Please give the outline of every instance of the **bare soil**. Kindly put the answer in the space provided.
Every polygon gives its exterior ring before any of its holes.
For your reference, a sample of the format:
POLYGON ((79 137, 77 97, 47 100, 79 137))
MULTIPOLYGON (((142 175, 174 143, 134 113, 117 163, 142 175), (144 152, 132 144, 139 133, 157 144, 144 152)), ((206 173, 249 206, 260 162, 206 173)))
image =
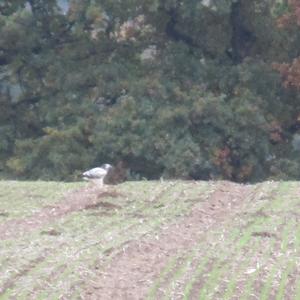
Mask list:
POLYGON ((102 206, 106 208, 118 208, 114 205, 100 200, 103 198, 112 197, 116 197, 119 195, 116 191, 103 189, 99 190, 96 186, 91 186, 89 187, 70 192, 60 201, 56 205, 46 206, 42 209, 29 217, 20 219, 11 220, 0 225, 0 239, 6 239, 15 238, 23 234, 43 226, 54 221, 55 220, 73 212, 85 209, 93 209, 102 206))

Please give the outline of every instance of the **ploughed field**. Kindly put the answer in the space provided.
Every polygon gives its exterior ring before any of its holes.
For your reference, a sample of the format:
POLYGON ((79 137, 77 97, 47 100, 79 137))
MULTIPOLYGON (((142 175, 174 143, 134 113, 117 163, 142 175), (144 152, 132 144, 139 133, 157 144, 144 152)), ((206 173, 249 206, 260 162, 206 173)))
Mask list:
POLYGON ((300 299, 300 182, 266 182, 253 185, 242 185, 228 182, 154 181, 130 182, 101 189, 85 183, 30 182, 0 181, 0 299, 198 299, 300 299))

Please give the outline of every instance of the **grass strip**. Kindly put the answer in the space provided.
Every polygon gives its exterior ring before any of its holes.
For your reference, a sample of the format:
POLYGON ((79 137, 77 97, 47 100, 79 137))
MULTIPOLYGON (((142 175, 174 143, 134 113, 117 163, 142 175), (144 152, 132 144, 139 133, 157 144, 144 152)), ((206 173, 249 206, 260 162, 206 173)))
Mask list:
POLYGON ((288 277, 289 275, 292 271, 294 267, 294 266, 293 262, 289 262, 288 266, 284 273, 283 272, 282 277, 281 279, 278 291, 277 290, 276 300, 281 300, 285 299, 284 297, 286 285, 288 281, 288 277))
POLYGON ((172 257, 167 264, 160 275, 155 281, 151 289, 150 290, 148 295, 146 299, 149 300, 153 300, 157 299, 156 296, 158 290, 165 277, 170 273, 176 264, 177 260, 178 260, 178 256, 174 256, 176 257, 172 257))
MULTIPOLYGON (((282 256, 277 263, 275 263, 271 270, 270 274, 262 290, 260 297, 260 299, 265 300, 269 299, 269 295, 271 290, 273 281, 276 273, 281 265, 285 264, 285 260, 284 262, 285 256, 283 255, 282 256)), ((291 230, 295 225, 295 224, 294 220, 291 220, 285 227, 284 231, 283 232, 283 239, 281 245, 281 252, 284 254, 287 251, 289 238, 291 230)), ((280 283, 279 292, 279 297, 281 293, 284 294, 285 282, 284 275, 281 279, 280 283)), ((289 262, 288 267, 286 271, 287 272, 286 276, 288 276, 290 270, 292 267, 291 262, 289 262)), ((278 294, 275 298, 277 299, 278 294)))
MULTIPOLYGON (((259 272, 259 270, 257 270, 253 273, 252 273, 248 279, 244 288, 243 294, 242 294, 240 299, 242 300, 246 300, 252 292, 253 286, 254 280, 255 282, 256 277, 259 272)), ((263 256, 263 260, 266 260, 272 252, 274 246, 276 242, 274 238, 269 245, 268 251, 265 252, 263 256)))
MULTIPOLYGON (((239 241, 237 246, 235 250, 232 251, 237 252, 238 252, 242 249, 248 244, 252 237, 253 232, 258 229, 259 229, 260 225, 265 225, 266 221, 264 217, 257 217, 259 218, 253 222, 244 233, 240 240, 239 241)), ((208 283, 208 287, 205 285, 200 293, 200 299, 205 299, 207 298, 210 291, 210 290, 213 286, 214 285, 209 282, 208 283)), ((213 278, 212 282, 214 283, 216 282, 215 278, 219 277, 221 271, 218 271, 218 267, 217 265, 216 269, 217 268, 215 271, 214 268, 211 272, 216 272, 217 276, 213 273, 213 278)), ((289 184, 282 186, 279 189, 280 193, 285 192, 289 184)), ((277 197, 277 201, 275 202, 279 202, 280 197, 277 197)))
MULTIPOLYGON (((224 294, 223 297, 224 300, 228 300, 232 299, 232 297, 236 288, 237 284, 237 277, 233 277, 228 284, 224 294)), ((239 265, 239 275, 241 271, 241 270, 245 270, 246 266, 248 262, 248 261, 244 260, 246 261, 241 262, 243 263, 239 265)), ((255 245, 250 249, 254 252, 258 249, 259 245, 258 241, 256 241, 255 245)), ((237 274, 237 272, 234 273, 237 274)))

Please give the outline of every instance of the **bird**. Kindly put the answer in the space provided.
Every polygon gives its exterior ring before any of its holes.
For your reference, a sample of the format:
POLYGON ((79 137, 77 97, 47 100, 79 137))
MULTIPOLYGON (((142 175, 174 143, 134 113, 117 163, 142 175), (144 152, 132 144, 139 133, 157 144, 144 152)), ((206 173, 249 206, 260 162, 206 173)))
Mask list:
POLYGON ((90 181, 100 186, 103 186, 104 184, 104 180, 106 176, 113 167, 112 166, 112 165, 105 163, 107 164, 104 164, 99 167, 93 168, 89 170, 84 172, 82 175, 84 180, 90 181))

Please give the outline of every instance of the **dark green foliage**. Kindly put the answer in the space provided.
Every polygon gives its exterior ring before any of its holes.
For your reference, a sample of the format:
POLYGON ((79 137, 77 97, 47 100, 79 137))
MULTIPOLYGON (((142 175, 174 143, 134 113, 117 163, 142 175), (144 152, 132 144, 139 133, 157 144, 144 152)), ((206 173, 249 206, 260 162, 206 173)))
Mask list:
POLYGON ((216 1, 135 0, 115 1, 86 0, 54 1, 33 0, 25 1, 3 1, 0 5, 0 169, 22 178, 62 179, 69 180, 76 179, 82 170, 106 162, 125 162, 134 177, 158 178, 162 176, 201 179, 221 178, 238 181, 261 180, 267 178, 300 178, 299 160, 291 142, 298 129, 295 124, 299 109, 299 95, 282 89, 280 76, 270 67, 276 58, 281 61, 290 57, 295 51, 296 35, 290 38, 275 26, 275 18, 283 8, 272 6, 273 1, 220 0, 216 1))

